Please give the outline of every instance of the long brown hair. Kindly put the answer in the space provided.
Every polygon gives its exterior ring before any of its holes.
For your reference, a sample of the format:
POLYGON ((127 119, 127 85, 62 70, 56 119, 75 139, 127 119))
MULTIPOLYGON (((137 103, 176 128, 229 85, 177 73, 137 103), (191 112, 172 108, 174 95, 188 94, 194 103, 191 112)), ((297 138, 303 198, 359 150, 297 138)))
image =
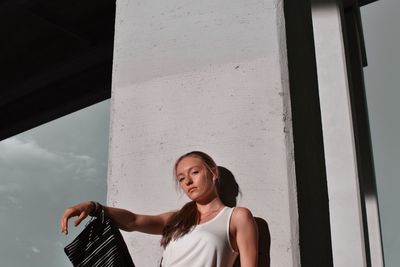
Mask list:
MULTIPOLYGON (((197 207, 195 201, 190 201, 183 206, 180 210, 174 213, 166 225, 163 230, 161 242, 161 246, 165 248, 171 240, 174 240, 185 235, 197 224, 199 217, 197 207)), ((209 172, 217 171, 217 165, 211 157, 205 153, 200 151, 193 151, 183 155, 176 160, 174 167, 174 179, 176 179, 176 173, 177 167, 180 161, 185 158, 190 156, 198 158, 202 160, 205 166, 209 172)))

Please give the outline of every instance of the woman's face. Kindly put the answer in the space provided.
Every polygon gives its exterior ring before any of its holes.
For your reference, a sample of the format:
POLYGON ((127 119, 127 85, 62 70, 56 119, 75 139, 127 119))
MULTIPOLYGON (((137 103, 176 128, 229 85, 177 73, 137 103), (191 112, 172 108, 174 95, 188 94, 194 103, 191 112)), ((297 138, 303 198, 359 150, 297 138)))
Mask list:
POLYGON ((177 180, 180 186, 190 199, 197 201, 206 200, 207 198, 215 196, 216 192, 216 188, 214 182, 216 175, 211 172, 206 166, 203 161, 199 158, 191 156, 187 156, 181 160, 178 164, 176 168, 177 180))

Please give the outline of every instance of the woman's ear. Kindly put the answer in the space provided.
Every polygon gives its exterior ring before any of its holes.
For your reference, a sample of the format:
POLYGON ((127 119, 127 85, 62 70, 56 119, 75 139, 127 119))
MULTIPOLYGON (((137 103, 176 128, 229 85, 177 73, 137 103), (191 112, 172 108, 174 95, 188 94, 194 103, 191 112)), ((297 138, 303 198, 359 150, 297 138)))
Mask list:
POLYGON ((218 167, 216 167, 212 169, 213 178, 213 182, 216 183, 218 179, 219 175, 218 167))

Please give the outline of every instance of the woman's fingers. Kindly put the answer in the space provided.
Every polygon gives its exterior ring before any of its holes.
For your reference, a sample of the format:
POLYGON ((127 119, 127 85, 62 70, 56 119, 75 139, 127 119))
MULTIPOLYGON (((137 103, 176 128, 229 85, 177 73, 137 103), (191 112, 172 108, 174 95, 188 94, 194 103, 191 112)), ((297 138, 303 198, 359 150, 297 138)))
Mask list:
POLYGON ((60 225, 61 233, 68 234, 67 224, 68 223, 64 221, 64 217, 62 217, 60 221, 60 225))
POLYGON ((60 221, 61 232, 67 235, 68 233, 68 220, 71 216, 72 212, 71 212, 70 208, 66 210, 63 215, 60 221))
POLYGON ((81 223, 82 219, 83 220, 87 217, 87 213, 84 211, 82 211, 77 219, 75 220, 74 225, 77 226, 81 223))
POLYGON ((89 202, 83 202, 71 207, 66 209, 60 221, 61 232, 65 234, 68 234, 68 220, 73 217, 78 216, 78 218, 74 221, 74 225, 76 226, 80 224, 82 220, 84 220, 88 215, 91 207, 91 203, 89 202))
POLYGON ((68 233, 68 222, 69 218, 76 216, 78 216, 79 212, 79 210, 73 207, 69 208, 67 208, 64 213, 62 217, 60 222, 61 232, 67 235, 68 233))

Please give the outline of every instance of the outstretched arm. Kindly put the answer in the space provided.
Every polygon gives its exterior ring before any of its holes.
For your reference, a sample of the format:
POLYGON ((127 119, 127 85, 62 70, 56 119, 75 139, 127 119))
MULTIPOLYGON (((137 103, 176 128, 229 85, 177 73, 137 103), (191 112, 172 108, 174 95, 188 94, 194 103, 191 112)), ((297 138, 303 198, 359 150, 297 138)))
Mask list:
POLYGON ((246 208, 242 208, 238 207, 234 211, 232 215, 231 224, 236 243, 240 258, 241 267, 256 267, 258 263, 258 233, 257 226, 253 217, 250 211, 246 208))
MULTIPOLYGON (((102 206, 104 211, 105 215, 113 220, 117 227, 125 231, 138 231, 151 234, 161 234, 164 227, 174 212, 170 212, 157 215, 144 215, 136 214, 124 209, 116 208, 112 207, 102 206)), ((83 202, 76 205, 66 209, 64 213, 61 218, 60 225, 62 233, 68 234, 68 220, 73 217, 77 217, 74 222, 75 226, 79 225, 81 221, 85 219, 93 209, 93 205, 89 202, 83 202)))

